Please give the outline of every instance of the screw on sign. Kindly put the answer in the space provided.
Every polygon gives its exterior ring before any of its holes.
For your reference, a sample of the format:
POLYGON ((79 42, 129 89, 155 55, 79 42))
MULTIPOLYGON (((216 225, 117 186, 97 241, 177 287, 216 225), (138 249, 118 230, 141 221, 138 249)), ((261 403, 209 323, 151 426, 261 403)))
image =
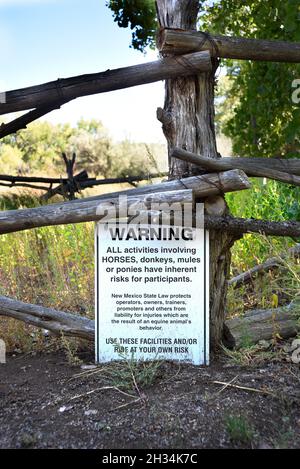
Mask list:
POLYGON ((0 340, 0 364, 6 363, 6 347, 5 343, 1 338, 0 340))

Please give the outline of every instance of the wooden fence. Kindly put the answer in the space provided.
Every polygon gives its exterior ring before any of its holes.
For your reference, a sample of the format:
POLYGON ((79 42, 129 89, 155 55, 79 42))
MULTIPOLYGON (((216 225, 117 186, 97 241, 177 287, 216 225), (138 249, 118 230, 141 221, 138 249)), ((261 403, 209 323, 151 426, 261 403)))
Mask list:
MULTIPOLYGON (((0 212, 0 234, 9 233, 36 227, 98 220, 97 208, 99 203, 106 204, 108 210, 118 204, 117 199, 120 194, 127 194, 131 204, 141 201, 147 204, 152 200, 186 202, 205 201, 207 208, 205 219, 206 228, 222 231, 227 230, 240 235, 246 232, 252 232, 283 236, 300 237, 300 223, 296 221, 274 222, 266 220, 242 219, 226 216, 220 211, 214 212, 214 201, 225 192, 248 189, 251 185, 247 176, 271 178, 288 184, 300 186, 300 164, 298 159, 293 160, 253 158, 235 158, 213 159, 188 152, 181 148, 174 148, 171 157, 187 161, 205 173, 192 177, 164 182, 127 191, 29 209, 6 211, 0 212)), ((287 62, 300 62, 300 43, 291 43, 210 35, 206 33, 166 28, 162 28, 159 33, 158 44, 162 58, 154 62, 92 74, 63 79, 35 86, 5 92, 1 94, 0 115, 18 111, 30 110, 26 114, 0 126, 0 138, 15 132, 45 114, 78 97, 121 89, 167 79, 194 75, 213 70, 212 61, 214 57, 287 62)), ((0 315, 13 317, 37 326, 50 329, 55 333, 63 332, 74 336, 93 339, 93 322, 87 319, 35 305, 30 305, 0 296, 0 315)), ((53 182, 46 178, 24 178, 20 181, 17 177, 0 176, 0 181, 5 184, 53 182)), ((73 178, 82 179, 81 184, 93 183, 85 176, 79 174, 73 178)), ((271 332, 266 328, 267 332, 260 334, 260 338, 268 338, 271 332)), ((297 329, 289 326, 289 334, 296 333, 297 329)), ((57 180, 61 185, 65 181, 57 180)), ((234 333, 236 323, 232 327, 234 333)))

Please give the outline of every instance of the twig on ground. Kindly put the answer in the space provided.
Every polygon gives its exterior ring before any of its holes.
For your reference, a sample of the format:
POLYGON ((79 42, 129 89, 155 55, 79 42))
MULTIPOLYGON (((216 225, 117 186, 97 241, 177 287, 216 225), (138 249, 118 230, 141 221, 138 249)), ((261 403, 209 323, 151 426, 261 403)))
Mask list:
POLYGON ((97 369, 87 370, 80 373, 76 374, 69 379, 69 381, 82 377, 88 377, 94 374, 99 373, 105 371, 105 369, 97 367, 97 369))
POLYGON ((139 398, 133 401, 123 404, 120 405, 113 409, 111 410, 117 410, 128 406, 133 404, 137 403, 143 399, 139 397, 139 398))
POLYGON ((225 383, 223 387, 216 393, 219 394, 220 394, 238 378, 238 375, 236 375, 232 380, 227 383, 225 383))
POLYGON ((227 383, 218 381, 213 381, 214 384, 217 384, 222 385, 226 387, 231 387, 242 390, 259 393, 261 394, 265 394, 275 396, 273 395, 275 394, 270 391, 262 389, 258 389, 249 387, 232 384, 231 382, 227 383))
POLYGON ((126 396, 136 399, 136 396, 134 396, 114 386, 102 386, 104 387, 97 388, 82 394, 74 396, 71 399, 70 397, 70 401, 73 400, 78 399, 82 397, 85 397, 89 395, 98 391, 107 390, 114 390, 126 396))

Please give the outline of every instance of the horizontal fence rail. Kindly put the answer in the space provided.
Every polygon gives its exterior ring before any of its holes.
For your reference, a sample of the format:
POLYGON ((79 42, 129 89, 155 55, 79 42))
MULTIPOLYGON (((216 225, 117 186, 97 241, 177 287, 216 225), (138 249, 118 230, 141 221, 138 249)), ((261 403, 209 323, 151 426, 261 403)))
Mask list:
POLYGON ((300 186, 300 177, 296 173, 300 174, 300 159, 288 160, 276 160, 264 158, 226 158, 214 159, 195 154, 179 148, 174 148, 171 154, 171 156, 195 165, 203 169, 204 168, 209 171, 224 171, 232 169, 242 169, 248 176, 263 177, 279 181, 285 183, 297 186, 300 186), (295 168, 296 174, 293 171, 295 168))
POLYGON ((1 115, 8 113, 42 107, 49 106, 54 102, 58 108, 60 103, 64 103, 79 97, 100 93, 116 90, 182 76, 187 76, 209 71, 212 69, 210 53, 206 51, 184 55, 180 57, 169 57, 147 63, 91 74, 62 79, 35 86, 9 91, 1 93, 0 110, 1 115))
POLYGON ((102 218, 97 210, 100 204, 104 205, 109 209, 119 202, 117 197, 127 195, 129 203, 142 202, 146 205, 149 201, 162 202, 191 202, 190 190, 193 192, 193 198, 201 198, 221 194, 225 192, 246 189, 251 186, 245 174, 239 170, 234 170, 221 173, 190 177, 182 180, 175 180, 164 183, 149 185, 141 188, 118 192, 117 193, 60 203, 43 206, 34 208, 4 211, 0 212, 0 234, 9 233, 44 226, 86 222, 98 220, 102 218), (188 201, 185 197, 184 193, 189 197, 188 201), (176 201, 174 198, 175 191, 176 201))
POLYGON ((232 37, 211 34, 199 31, 190 31, 164 28, 159 32, 158 39, 158 48, 164 54, 181 54, 204 50, 209 50, 213 57, 264 61, 283 62, 289 62, 300 63, 300 42, 275 41, 259 39, 232 37))

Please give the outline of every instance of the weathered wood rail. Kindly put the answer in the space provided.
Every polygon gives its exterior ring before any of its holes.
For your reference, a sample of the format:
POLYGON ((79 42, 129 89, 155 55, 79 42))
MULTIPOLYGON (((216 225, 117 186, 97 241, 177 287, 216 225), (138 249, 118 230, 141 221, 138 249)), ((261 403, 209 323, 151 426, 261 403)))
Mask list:
MULTIPOLYGON (((232 170, 224 172, 213 173, 160 183, 126 191, 122 191, 111 194, 76 200, 27 209, 4 211, 0 212, 0 234, 10 233, 38 227, 87 222, 100 220, 104 214, 103 210, 106 209, 113 216, 119 208, 119 196, 127 196, 128 205, 143 203, 146 209, 151 207, 151 202, 164 203, 186 203, 204 199, 231 191, 241 190, 249 188, 250 184, 244 172, 240 170, 232 170), (102 208, 102 214, 99 214, 99 207, 100 203, 102 208)), ((251 232, 269 235, 300 237, 300 222, 293 221, 275 222, 263 220, 236 218, 229 216, 207 215, 205 217, 205 228, 237 234, 251 232)))
POLYGON ((222 173, 191 177, 180 180, 175 180, 157 184, 149 185, 142 188, 128 190, 106 195, 77 200, 56 204, 50 204, 45 206, 28 209, 4 211, 0 212, 0 234, 3 234, 38 227, 91 221, 95 221, 101 219, 101 215, 97 211, 100 203, 108 209, 119 203, 117 198, 121 195, 128 195, 128 205, 138 201, 143 202, 146 206, 151 202, 174 202, 175 200, 182 203, 190 201, 192 192, 194 198, 203 198, 229 191, 240 190, 249 188, 250 184, 245 174, 239 170, 235 170, 222 173), (174 193, 178 194, 174 198, 174 193))
POLYGON ((87 171, 83 170, 71 178, 54 178, 38 177, 22 176, 0 175, 0 186, 11 188, 15 188, 24 187, 47 192, 40 199, 46 201, 55 195, 65 195, 68 193, 69 185, 73 184, 75 191, 79 192, 84 189, 102 185, 106 185, 121 184, 125 183, 133 185, 138 182, 165 177, 169 174, 165 172, 159 173, 152 173, 136 176, 128 176, 112 178, 96 179, 96 177, 89 177, 87 171), (53 184, 59 184, 58 186, 52 187, 53 184))
POLYGON ((76 337, 94 341, 95 328, 94 321, 91 320, 85 317, 37 305, 30 304, 3 296, 0 296, 0 316, 4 316, 22 321, 28 324, 51 331, 54 335, 64 335, 76 337))
MULTIPOLYGON (((27 125, 43 116, 48 113, 54 110, 59 109, 62 105, 67 103, 69 100, 64 100, 56 100, 44 106, 40 106, 38 109, 34 109, 23 115, 14 119, 10 122, 6 123, 2 123, 0 126, 0 139, 5 137, 16 132, 21 129, 26 129, 27 125)), ((1 102, 0 105, 1 108, 1 102)))
POLYGON ((264 177, 300 187, 300 176, 292 173, 294 168, 299 175, 300 173, 300 159, 288 160, 278 160, 259 158, 226 158, 214 159, 192 153, 179 148, 174 148, 171 154, 172 157, 188 162, 208 171, 224 171, 232 169, 241 169, 249 176, 260 177, 264 177))
MULTIPOLYGON (((114 199, 103 202, 99 200, 85 202, 79 201, 74 201, 61 204, 52 204, 47 206, 30 209, 14 210, 4 212, 0 212, 0 234, 10 233, 38 227, 59 225, 101 220, 105 214, 99 214, 99 205, 107 210, 106 219, 112 218, 116 218, 119 209, 118 205, 113 203, 114 199)), ((227 232, 238 235, 245 233, 256 233, 275 236, 296 237, 300 237, 300 222, 292 221, 277 222, 265 220, 237 218, 229 216, 205 215, 204 220, 204 224, 205 228, 223 232, 227 232)), ((156 202, 160 203, 164 202, 171 203, 186 203, 191 202, 187 197, 183 199, 179 191, 174 191, 174 195, 178 194, 182 200, 170 199, 170 193, 165 193, 167 197, 162 197, 163 193, 158 193, 158 198, 156 202)), ((127 199, 133 206, 143 201, 143 198, 137 198, 127 199)), ((159 216, 165 212, 158 210, 154 212, 149 211, 149 215, 159 216)), ((145 212, 142 210, 143 219, 145 219, 145 212)), ((146 197, 144 200, 147 206, 146 197)), ((153 196, 151 200, 155 201, 153 196)), ((195 218, 193 223, 196 223, 195 218)))
POLYGON ((300 318, 300 305, 292 305, 288 307, 283 307, 275 309, 250 311, 243 316, 226 320, 226 324, 234 338, 235 342, 237 348, 249 341, 255 343, 261 340, 271 340, 277 333, 283 338, 295 337, 300 330, 299 316, 300 318))
POLYGON ((215 35, 199 31, 183 30, 168 28, 164 28, 159 31, 157 44, 160 51, 164 54, 171 54, 175 55, 204 50, 209 50, 212 56, 216 57, 236 59, 264 61, 281 62, 289 62, 300 63, 300 43, 259 39, 215 35))
POLYGON ((237 234, 246 233, 255 233, 273 236, 300 237, 300 222, 294 221, 286 221, 280 222, 250 218, 250 219, 239 218, 230 216, 205 215, 205 227, 208 229, 213 229, 221 231, 226 231, 237 234))
POLYGON ((105 200, 87 200, 83 199, 74 201, 72 204, 68 203, 51 204, 44 206, 30 209, 12 210, 0 212, 0 234, 14 232, 32 228, 47 226, 51 226, 101 220, 105 215, 106 219, 116 218, 117 214, 128 207, 132 209, 139 204, 143 204, 146 209, 150 207, 152 203, 161 203, 176 204, 193 203, 193 190, 185 190, 169 191, 129 196, 122 206, 122 199, 112 198, 107 197, 105 200))
POLYGON ((62 79, 35 86, 9 91, 2 93, 3 98, 0 104, 0 115, 8 113, 42 107, 56 102, 60 102, 64 103, 79 97, 121 89, 176 77, 194 75, 203 72, 210 71, 212 67, 210 55, 209 51, 204 51, 185 55, 179 58, 169 57, 148 63, 111 70, 103 72, 62 79))
MULTIPOLYGON (((99 179, 93 178, 82 179, 78 180, 74 176, 76 192, 79 192, 85 189, 98 186, 105 185, 122 184, 126 183, 135 186, 135 183, 143 181, 155 179, 167 176, 167 173, 162 173, 158 174, 152 174, 137 176, 120 177, 112 178, 99 179)), ((58 186, 53 188, 46 189, 47 193, 42 196, 41 199, 43 201, 48 201, 52 197, 58 194, 61 195, 65 195, 66 189, 68 189, 69 180, 67 180, 58 186)))

